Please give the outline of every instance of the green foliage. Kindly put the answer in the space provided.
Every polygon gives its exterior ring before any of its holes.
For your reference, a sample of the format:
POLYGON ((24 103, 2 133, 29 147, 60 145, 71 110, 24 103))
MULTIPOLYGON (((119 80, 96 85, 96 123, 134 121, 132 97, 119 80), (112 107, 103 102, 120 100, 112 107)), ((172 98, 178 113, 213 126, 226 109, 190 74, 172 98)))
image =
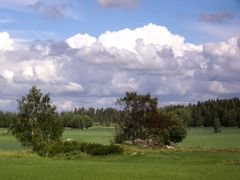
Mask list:
POLYGON ((119 146, 115 145, 105 145, 94 143, 81 143, 80 147, 82 151, 93 156, 100 156, 114 154, 119 154, 123 153, 123 149, 119 146))
POLYGON ((49 94, 42 94, 41 90, 33 86, 29 91, 29 92, 26 96, 21 98, 18 102, 18 108, 19 112, 16 120, 15 118, 10 127, 12 134, 20 141, 22 145, 27 146, 33 148, 33 150, 37 151, 48 144, 53 141, 59 141, 63 131, 63 127, 55 111, 57 109, 51 103, 50 99, 49 94))
POLYGON ((221 132, 221 125, 220 121, 218 117, 217 116, 214 120, 213 125, 214 132, 217 133, 221 132))
POLYGON ((233 99, 210 100, 202 102, 198 102, 198 104, 196 105, 191 105, 187 106, 192 110, 192 123, 189 124, 192 126, 213 126, 214 124, 215 119, 219 119, 221 125, 225 126, 226 127, 233 126, 237 126, 240 122, 240 116, 239 112, 240 108, 240 99, 238 98, 231 98, 233 99))
POLYGON ((121 111, 120 111, 116 109, 111 107, 103 108, 96 108, 91 107, 87 109, 87 108, 82 107, 80 108, 75 108, 74 110, 74 114, 85 115, 89 116, 96 124, 104 125, 105 126, 109 126, 114 124, 120 119, 121 115, 121 111))
POLYGON ((170 124, 168 128, 169 130, 169 134, 171 142, 178 143, 180 142, 186 137, 187 133, 186 126, 183 121, 183 120, 177 117, 172 116, 172 118, 170 120, 170 124))
POLYGON ((201 102, 200 101, 196 104, 189 104, 188 106, 176 105, 171 105, 160 109, 160 111, 169 112, 173 113, 176 115, 185 122, 185 124, 191 127, 199 126, 203 126, 208 127, 215 125, 214 124, 215 119, 219 119, 221 125, 226 127, 239 126, 240 128, 240 99, 238 98, 232 98, 230 99, 223 99, 209 100, 201 102))
POLYGON ((17 114, 12 112, 6 112, 0 111, 0 127, 3 128, 9 128, 9 126, 13 121, 17 119, 17 114))
POLYGON ((66 127, 81 129, 87 129, 93 125, 93 120, 90 116, 86 115, 82 115, 71 112, 63 112, 62 114, 61 112, 60 118, 65 128, 66 127))
POLYGON ((65 156, 66 154, 74 152, 80 153, 80 144, 76 141, 52 141, 52 142, 48 144, 42 143, 37 144, 40 145, 38 150, 36 151, 39 155, 43 156, 52 157, 59 155, 65 156))
POLYGON ((119 121, 116 133, 115 142, 121 143, 124 141, 133 141, 138 138, 143 139, 152 139, 160 144, 169 144, 172 142, 178 142, 182 141, 185 137, 187 132, 186 133, 186 128, 182 120, 179 119, 179 118, 168 113, 158 112, 157 105, 157 98, 151 98, 150 94, 144 95, 139 95, 135 92, 130 93, 126 93, 125 97, 118 99, 117 103, 123 108, 124 115, 121 121, 119 121))
POLYGON ((121 143, 121 141, 130 140, 132 141, 138 138, 144 139, 147 138, 149 129, 148 126, 150 125, 149 121, 151 118, 151 114, 153 110, 153 108, 156 109, 157 99, 153 98, 151 98, 150 94, 144 95, 139 95, 135 92, 132 92, 128 93, 127 91, 126 96, 117 100, 117 104, 122 108, 124 113, 122 119, 118 123, 117 132, 119 137, 116 137, 115 140, 118 140, 118 143, 121 143))
POLYGON ((51 143, 47 144, 45 142, 41 142, 37 144, 39 149, 35 150, 39 155, 44 156, 50 157, 59 156, 67 156, 70 154, 77 154, 86 153, 93 156, 100 156, 114 154, 118 154, 123 153, 123 149, 119 146, 115 145, 105 145, 94 143, 89 143, 73 141, 69 141, 52 141, 51 143))

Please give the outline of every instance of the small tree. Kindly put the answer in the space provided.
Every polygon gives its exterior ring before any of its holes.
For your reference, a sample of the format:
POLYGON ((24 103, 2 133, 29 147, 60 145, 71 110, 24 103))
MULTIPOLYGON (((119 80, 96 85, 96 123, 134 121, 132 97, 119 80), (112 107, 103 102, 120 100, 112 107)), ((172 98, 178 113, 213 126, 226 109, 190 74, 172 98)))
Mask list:
POLYGON ((150 94, 144 95, 139 95, 135 92, 128 92, 130 93, 126 93, 126 96, 117 100, 117 104, 122 108, 123 108, 123 115, 124 117, 118 122, 117 135, 116 139, 119 143, 120 142, 124 140, 132 140, 132 141, 138 138, 145 139, 150 134, 148 133, 149 129, 147 128, 149 125, 149 120, 151 116, 151 112, 155 109, 156 109, 157 99, 155 98, 151 98, 150 94))
POLYGON ((152 139, 156 141, 160 144, 169 144, 172 142, 178 142, 182 141, 185 137, 187 132, 186 133, 186 128, 183 121, 169 113, 163 113, 158 112, 157 105, 157 99, 150 96, 150 94, 143 95, 139 95, 135 92, 126 93, 126 95, 122 98, 118 99, 117 103, 123 108, 123 112, 121 120, 117 122, 116 134, 115 139, 116 142, 121 143, 124 141, 133 141, 138 138, 145 139, 152 139))
POLYGON ((221 132, 221 123, 218 117, 216 117, 215 119, 214 117, 213 128, 215 133, 217 133, 221 132))
POLYGON ((42 144, 47 145, 53 141, 59 141, 61 136, 63 132, 63 127, 61 122, 57 115, 56 111, 56 107, 52 105, 50 99, 49 94, 42 94, 41 90, 36 88, 34 85, 29 91, 27 95, 18 100, 18 116, 16 120, 11 123, 10 129, 13 135, 20 141, 23 146, 31 147, 34 151, 38 151, 42 144))

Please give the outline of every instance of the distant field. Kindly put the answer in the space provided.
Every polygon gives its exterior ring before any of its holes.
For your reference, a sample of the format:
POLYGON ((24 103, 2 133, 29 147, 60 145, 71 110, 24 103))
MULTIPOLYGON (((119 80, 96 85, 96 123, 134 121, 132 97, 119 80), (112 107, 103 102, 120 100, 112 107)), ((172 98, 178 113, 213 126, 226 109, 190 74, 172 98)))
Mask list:
MULTIPOLYGON (((191 128, 188 137, 183 142, 179 144, 177 150, 154 150, 134 147, 130 147, 126 150, 127 154, 123 155, 100 157, 95 157, 83 156, 79 159, 71 160, 55 159, 43 158, 26 150, 22 150, 21 146, 12 136, 7 134, 5 129, 0 129, 0 179, 32 179, 36 180, 53 179, 84 179, 88 180, 95 179, 107 180, 118 179, 130 180, 139 179, 147 180, 156 179, 184 179, 216 180, 226 180, 224 179, 238 180, 240 176, 240 129, 234 128, 223 128, 222 134, 214 134, 212 128, 191 128)), ((94 127, 88 130, 65 130, 63 137, 78 140, 108 144, 112 139, 114 132, 113 128, 94 127)))
POLYGON ((76 140, 91 142, 94 142, 104 144, 109 144, 113 139, 113 138, 115 131, 113 127, 94 127, 87 130, 75 130, 67 129, 64 131, 63 138, 65 139, 70 138, 76 140))
POLYGON ((15 139, 16 138, 8 134, 6 129, 1 129, 0 127, 0 150, 19 150, 24 148, 22 147, 21 147, 20 143, 15 139))
POLYGON ((240 148, 240 128, 222 128, 222 132, 220 133, 214 133, 212 128, 188 128, 188 135, 186 139, 181 143, 178 145, 181 147, 198 147, 219 148, 230 148, 228 147, 240 148))

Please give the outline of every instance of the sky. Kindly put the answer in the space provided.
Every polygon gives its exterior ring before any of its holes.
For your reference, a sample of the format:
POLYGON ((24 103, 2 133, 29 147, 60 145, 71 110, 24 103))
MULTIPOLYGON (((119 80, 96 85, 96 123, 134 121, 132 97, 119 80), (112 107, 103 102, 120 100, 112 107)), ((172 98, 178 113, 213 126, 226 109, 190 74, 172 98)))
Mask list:
POLYGON ((135 91, 139 93, 149 93, 153 96, 158 98, 160 106, 171 104, 187 104, 214 98, 223 98, 240 97, 240 0, 170 0, 166 1, 160 0, 0 0, 0 109, 7 111, 15 111, 17 107, 17 100, 26 94, 34 84, 45 93, 49 92, 53 102, 57 107, 59 111, 71 110, 75 107, 115 107, 116 99, 123 96, 128 91, 135 91))

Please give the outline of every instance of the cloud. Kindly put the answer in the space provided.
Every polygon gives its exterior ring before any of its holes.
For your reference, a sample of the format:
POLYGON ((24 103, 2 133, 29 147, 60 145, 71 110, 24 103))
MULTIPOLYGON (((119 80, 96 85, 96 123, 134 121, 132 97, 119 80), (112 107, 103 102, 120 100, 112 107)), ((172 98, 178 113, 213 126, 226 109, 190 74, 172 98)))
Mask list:
POLYGON ((0 24, 7 24, 13 22, 13 20, 11 19, 4 18, 0 18, 0 24))
MULTIPOLYGON (((189 50, 189 51, 194 50, 201 50, 201 46, 197 46, 193 44, 189 43, 185 43, 185 37, 171 33, 166 27, 153 24, 151 23, 147 25, 133 30, 125 29, 113 32, 108 31, 102 34, 98 37, 98 41, 103 47, 108 49, 110 48, 114 48, 118 50, 126 50, 133 53, 137 52, 141 45, 139 44, 149 45, 153 45, 160 50, 167 47, 172 48, 173 52, 174 52, 174 56, 182 56, 184 51, 189 50)), ((78 34, 71 37, 66 41, 71 47, 76 48, 80 48, 85 45, 91 45, 96 42, 96 38, 90 36, 86 34, 78 34)))
POLYGON ((7 70, 6 69, 3 73, 3 77, 9 82, 12 82, 14 77, 14 72, 7 70))
POLYGON ((35 65, 34 69, 36 74, 40 81, 41 80, 45 82, 52 82, 58 79, 56 71, 56 67, 54 63, 50 60, 47 60, 45 61, 35 65))
MULTIPOLYGON (((47 19, 52 20, 57 19, 63 17, 67 17, 75 19, 78 19, 78 17, 73 8, 72 9, 73 3, 77 2, 74 0, 11 0, 9 1, 5 0, 1 0, 0 7, 1 7, 17 11, 23 11, 27 13, 33 12, 37 12, 41 14, 47 19)), ((3 23, 6 23, 6 20, 4 20, 3 23)), ((0 22, 1 24, 1 19, 0 22)))
POLYGON ((50 19, 54 19, 64 16, 64 10, 66 5, 63 1, 51 3, 47 3, 43 1, 39 0, 30 5, 28 6, 31 7, 33 9, 40 11, 44 16, 50 19))
POLYGON ((73 101, 69 100, 64 100, 66 101, 55 101, 54 104, 56 104, 58 106, 59 110, 64 111, 72 111, 74 109, 74 105, 73 101))
POLYGON ((0 51, 3 50, 1 51, 12 50, 13 48, 13 39, 11 39, 9 34, 6 32, 0 32, 0 51))
POLYGON ((127 91, 136 91, 138 88, 138 82, 135 78, 131 77, 126 73, 115 73, 117 74, 113 74, 113 77, 111 81, 112 86, 115 91, 118 91, 123 93, 127 91))
POLYGON ((67 44, 72 48, 82 48, 84 46, 91 46, 96 42, 96 38, 93 37, 87 34, 78 34, 76 35, 75 35, 71 37, 66 40, 67 44))
POLYGON ((102 7, 111 8, 130 8, 136 6, 138 2, 138 0, 97 0, 98 4, 102 6, 102 7))
POLYGON ((224 12, 212 12, 214 13, 207 12, 201 13, 199 19, 200 17, 200 20, 210 23, 223 23, 228 21, 234 19, 234 14, 232 12, 226 11, 224 12))
MULTIPOLYGON (((76 106, 99 107, 114 106, 115 100, 120 97, 127 91, 136 91, 140 93, 150 93, 154 96, 158 97, 161 105, 173 102, 187 103, 216 97, 221 98, 233 96, 240 96, 240 82, 239 78, 240 66, 240 37, 234 37, 218 43, 210 43, 198 45, 185 41, 184 37, 178 34, 171 33, 166 27, 153 24, 151 24, 134 29, 124 29, 112 32, 108 31, 103 33, 96 38, 88 34, 77 34, 61 42, 51 41, 41 41, 27 42, 24 48, 20 46, 11 50, 0 50, 0 95, 1 99, 8 100, 12 102, 2 106, 3 109, 16 108, 15 100, 24 95, 32 85, 36 85, 45 92, 49 92, 54 102, 59 110, 69 110, 76 106)), ((3 36, 10 38, 9 34, 3 36)))
POLYGON ((4 108, 10 105, 12 102, 11 100, 4 99, 0 99, 0 108, 4 108))
POLYGON ((84 90, 83 86, 79 83, 71 82, 70 81, 68 85, 66 85, 66 89, 70 91, 74 91, 81 92, 84 90))

